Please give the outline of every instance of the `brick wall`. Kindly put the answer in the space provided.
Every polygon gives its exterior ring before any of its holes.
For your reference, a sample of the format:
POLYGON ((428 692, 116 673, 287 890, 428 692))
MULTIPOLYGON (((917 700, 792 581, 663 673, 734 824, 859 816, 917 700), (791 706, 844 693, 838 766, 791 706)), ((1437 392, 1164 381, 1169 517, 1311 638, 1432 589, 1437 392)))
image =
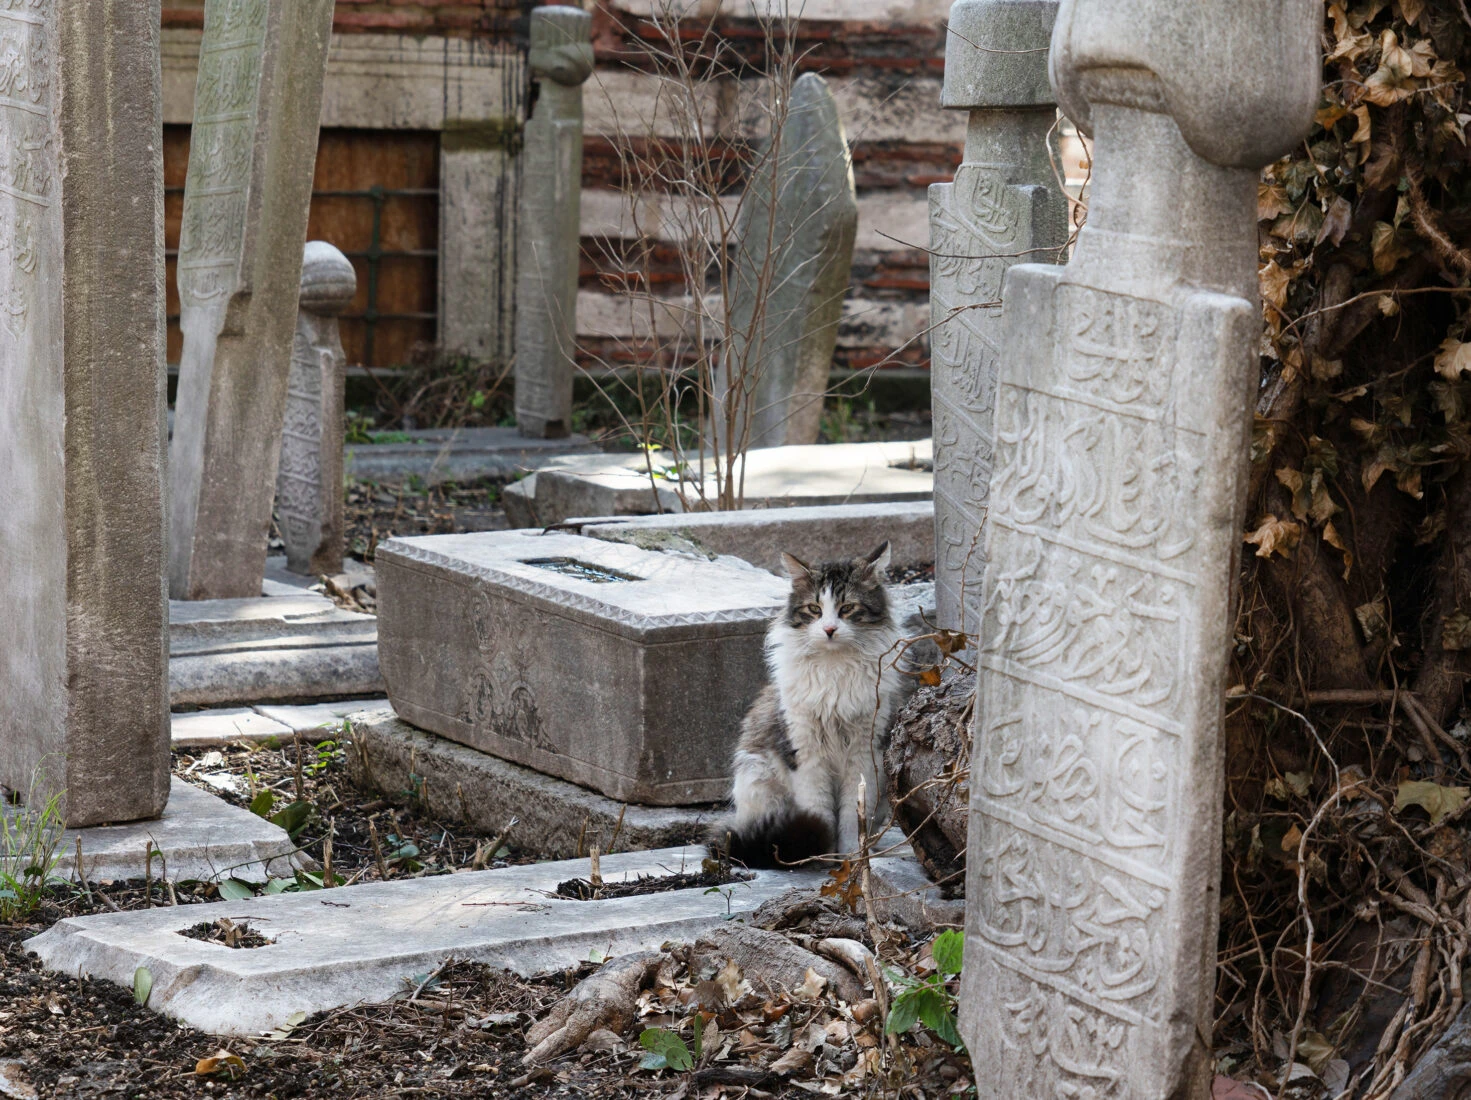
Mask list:
MULTIPOLYGON (((852 283, 839 335, 838 366, 928 367, 928 261, 927 186, 951 179, 962 154, 965 116, 939 110, 947 0, 807 0, 798 33, 799 69, 823 74, 837 99, 850 143, 859 205, 859 224, 852 283)), ((582 293, 579 303, 581 341, 612 361, 628 354, 626 326, 616 302, 618 239, 628 226, 611 135, 640 117, 642 102, 652 100, 655 77, 645 74, 637 37, 654 35, 641 19, 651 0, 602 0, 594 15, 594 41, 598 70, 586 88, 582 293)), ((753 65, 748 79, 760 80, 762 24, 749 18, 719 18, 714 31, 753 65)), ((658 289, 673 296, 681 293, 671 251, 658 289)), ((646 128, 650 137, 669 138, 656 120, 646 128)), ((716 88, 711 97, 732 96, 732 88, 716 88)), ((703 30, 709 19, 696 19, 689 26, 703 30)))
MULTIPOLYGON (((927 186, 950 179, 961 158, 965 116, 939 110, 947 0, 803 0, 804 18, 797 29, 803 70, 822 73, 836 96, 850 142, 859 204, 859 225, 852 284, 839 336, 838 361, 841 366, 927 367, 928 346, 927 186)), ((651 100, 654 77, 640 70, 637 37, 649 34, 642 20, 654 0, 595 0, 594 39, 597 71, 585 90, 587 120, 584 165, 583 258, 579 312, 580 341, 611 361, 620 359, 619 337, 628 335, 616 295, 617 265, 609 261, 627 247, 628 221, 611 135, 639 119, 640 104, 651 100)), ((504 40, 516 34, 522 0, 337 0, 335 28, 339 34, 394 34, 504 40)), ((714 24, 717 34, 753 64, 747 79, 760 80, 762 24, 749 18, 721 17, 714 24)), ((165 27, 201 28, 204 0, 164 0, 165 27)), ((673 297, 681 293, 672 257, 659 289, 673 297)), ((719 10, 720 0, 683 0, 699 13, 719 10)), ((752 0, 725 0, 725 9, 750 13, 752 0)), ((657 122, 646 127, 649 137, 661 138, 657 122)), ((690 26, 705 27, 709 16, 692 20, 690 26)), ((779 7, 783 0, 756 0, 779 7)))
MULTIPOLYGON (((337 0, 333 28, 340 33, 394 33, 467 37, 498 34, 520 11, 520 0, 337 0)), ((204 0, 164 0, 163 23, 165 27, 202 28, 204 0)))

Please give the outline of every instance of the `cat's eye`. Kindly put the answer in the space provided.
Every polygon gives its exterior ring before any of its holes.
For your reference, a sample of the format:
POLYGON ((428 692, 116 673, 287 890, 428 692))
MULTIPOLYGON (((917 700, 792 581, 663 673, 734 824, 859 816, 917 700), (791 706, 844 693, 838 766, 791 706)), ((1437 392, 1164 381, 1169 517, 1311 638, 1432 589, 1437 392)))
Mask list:
POLYGON ((858 604, 849 602, 842 605, 839 612, 842 617, 850 616, 858 611, 858 604))
POLYGON ((821 604, 811 603, 804 606, 804 611, 807 613, 816 616, 820 616, 822 612, 821 604))

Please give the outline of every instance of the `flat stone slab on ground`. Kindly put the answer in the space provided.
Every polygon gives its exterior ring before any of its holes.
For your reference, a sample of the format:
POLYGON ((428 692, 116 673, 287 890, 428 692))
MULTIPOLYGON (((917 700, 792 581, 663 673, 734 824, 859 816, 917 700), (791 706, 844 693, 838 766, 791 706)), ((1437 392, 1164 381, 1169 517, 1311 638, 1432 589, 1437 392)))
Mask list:
POLYGON ((891 561, 897 567, 933 564, 935 557, 934 505, 928 501, 777 508, 616 518, 593 517, 567 520, 567 524, 585 536, 631 544, 650 549, 679 549, 682 539, 711 554, 734 556, 774 573, 782 573, 781 552, 789 552, 810 563, 866 554, 886 538, 892 545, 891 561))
POLYGON ((219 749, 233 744, 266 742, 272 739, 289 740, 297 733, 320 733, 325 736, 337 734, 345 718, 360 711, 387 709, 386 698, 376 697, 305 705, 258 705, 253 707, 205 709, 171 715, 173 750, 219 749))
POLYGON ((786 600, 789 583, 735 558, 704 560, 563 534, 524 530, 388 540, 376 552, 380 620, 379 655, 393 708, 416 726, 626 801, 657 805, 689 805, 726 797, 732 748, 744 713, 766 679, 763 645, 768 619, 786 600))
POLYGON ((260 702, 283 702, 382 693, 377 659, 377 621, 374 616, 344 610, 317 593, 302 590, 291 595, 229 600, 170 601, 170 693, 172 705, 236 705, 260 702))
POLYGON ((347 476, 362 481, 391 481, 416 476, 431 485, 448 481, 469 482, 481 478, 507 478, 567 455, 597 453, 597 447, 584 436, 575 434, 562 439, 534 439, 521 436, 515 428, 466 428, 458 429, 432 429, 392 434, 396 442, 346 445, 344 458, 347 476))
MULTIPOLYGON (((296 1012, 312 1013, 366 1001, 379 1001, 410 989, 413 976, 430 972, 449 958, 488 964, 528 975, 576 965, 595 951, 607 956, 657 948, 665 941, 691 938, 794 887, 815 887, 826 877, 819 871, 759 871, 754 879, 712 894, 696 888, 603 901, 576 901, 555 896, 558 883, 589 874, 587 859, 338 888, 329 895, 317 892, 65 919, 26 944, 50 969, 73 976, 81 974, 131 987, 136 969, 147 966, 154 980, 148 1007, 212 1034, 251 1035, 282 1025, 296 1012), (179 935, 180 930, 225 918, 248 925, 273 941, 266 947, 240 950, 179 935)), ((601 871, 605 882, 699 870, 706 850, 692 846, 603 857, 601 871)))
POLYGON ((398 718, 387 704, 353 716, 348 764, 353 780, 361 786, 387 794, 416 789, 419 802, 435 820, 463 823, 490 834, 499 833, 513 817, 518 819, 507 840, 516 847, 554 857, 569 858, 596 842, 604 849, 634 850, 664 847, 701 839, 718 806, 655 807, 623 803, 571 783, 421 730, 398 718))
POLYGON ((76 882, 77 837, 81 839, 81 863, 88 882, 140 880, 145 877, 146 847, 151 840, 154 850, 152 877, 157 881, 216 881, 229 876, 252 882, 265 882, 268 870, 279 878, 292 874, 291 854, 297 847, 282 828, 173 776, 167 807, 159 819, 118 825, 97 826, 65 831, 59 846, 60 861, 55 872, 76 882))
MULTIPOLYGON (((933 441, 920 441, 791 446, 754 449, 747 453, 744 480, 744 508, 759 508, 931 500, 933 489, 933 441)), ((550 526, 574 516, 644 515, 685 510, 671 483, 661 487, 656 501, 641 455, 568 457, 546 463, 533 475, 506 488, 501 499, 512 527, 550 526)), ((697 496, 692 486, 685 495, 692 500, 697 496)), ((708 496, 715 496, 713 481, 708 496)))

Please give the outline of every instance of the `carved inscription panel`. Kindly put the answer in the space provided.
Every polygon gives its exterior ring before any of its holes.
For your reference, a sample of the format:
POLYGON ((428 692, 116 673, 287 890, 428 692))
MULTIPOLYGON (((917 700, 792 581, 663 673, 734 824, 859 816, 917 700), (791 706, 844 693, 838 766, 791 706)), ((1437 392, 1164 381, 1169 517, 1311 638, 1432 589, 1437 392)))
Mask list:
POLYGON ((200 61, 181 236, 178 281, 183 308, 220 305, 237 289, 244 237, 248 191, 254 148, 256 114, 267 22, 268 0, 208 0, 200 61))
POLYGON ((1039 352, 1027 370, 1008 364, 997 392, 997 464, 990 485, 991 562, 985 597, 978 727, 973 762, 969 946, 986 994, 977 1066, 989 1065, 1015 1094, 1115 1098, 1133 1097, 1135 1070, 1159 1059, 1180 1005, 1172 987, 1195 977, 1170 973, 1180 934, 1179 848, 1199 719, 1198 651, 1201 583, 1228 583, 1200 575, 1209 559, 1198 539, 1209 411, 1183 399, 1175 307, 1054 280, 1039 352))
POLYGON ((283 428, 283 436, 277 491, 277 509, 288 551, 309 560, 322 536, 324 499, 322 480, 323 412, 323 370, 332 368, 322 361, 331 351, 315 347, 305 326, 298 324, 293 347, 283 428))
POLYGON ((932 336, 931 357, 935 452, 935 495, 937 538, 937 595, 941 625, 959 627, 963 578, 967 629, 976 628, 984 553, 978 534, 988 500, 993 444, 992 425, 1001 335, 1000 291, 1007 268, 1025 259, 1035 235, 1029 191, 1007 183, 1010 168, 970 163, 962 164, 953 183, 930 188, 932 336))
POLYGON ((26 345, 48 274, 43 258, 50 251, 44 246, 53 226, 57 182, 52 117, 53 98, 51 29, 54 0, 0 0, 0 123, 0 258, 5 274, 0 296, 0 328, 11 343, 26 345))

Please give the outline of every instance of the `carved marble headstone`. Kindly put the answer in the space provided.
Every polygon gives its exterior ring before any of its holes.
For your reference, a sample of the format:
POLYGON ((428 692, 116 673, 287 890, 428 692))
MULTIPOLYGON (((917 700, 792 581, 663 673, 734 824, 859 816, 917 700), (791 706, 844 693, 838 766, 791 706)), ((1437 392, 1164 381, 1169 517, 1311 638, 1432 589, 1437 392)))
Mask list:
POLYGON ((848 290, 857 225, 857 201, 850 154, 836 102, 822 77, 808 72, 793 84, 788 110, 769 154, 760 160, 742 203, 738 251, 732 275, 730 334, 717 382, 719 392, 713 416, 714 434, 722 451, 817 442, 844 295, 848 290))
POLYGON ((169 581, 175 599, 244 597, 260 595, 282 426, 333 6, 332 0, 206 0, 178 265, 183 344, 170 463, 169 581))
POLYGON ((26 796, 37 779, 40 800, 64 789, 64 817, 73 827, 158 816, 170 791, 163 493, 163 259, 159 0, 2 0, 0 7, 0 455, 0 785, 26 796))
POLYGON ((335 574, 342 569, 344 528, 343 475, 345 354, 341 342, 338 316, 351 302, 357 286, 355 270, 345 255, 326 241, 310 241, 304 248, 298 318, 289 375, 276 496, 276 510, 285 546, 288 570, 305 575, 335 574))
POLYGON ((1088 220, 1068 266, 1018 265, 1006 275, 967 857, 967 927, 961 1026, 976 1068, 978 1097, 1092 1097, 1111 1100, 1201 1100, 1209 1096, 1223 776, 1223 697, 1242 524, 1261 319, 1256 287, 1258 169, 1290 150, 1306 133, 1319 97, 1319 3, 1303 0, 1062 0, 1052 41, 1051 82, 1066 113, 1096 140, 1088 220))
POLYGON ((521 435, 542 438, 566 436, 570 431, 575 351, 575 311, 580 258, 580 212, 583 129, 583 84, 592 73, 591 15, 576 8, 550 5, 532 10, 528 64, 538 91, 530 120, 526 123, 517 248, 515 413, 521 435))
POLYGON ((970 111, 965 155, 953 182, 930 187, 931 267, 931 370, 935 449, 936 594, 939 626, 973 632, 979 623, 984 552, 981 536, 991 477, 995 391, 1001 336, 1000 290, 1005 273, 1014 263, 1050 261, 1067 239, 1067 207, 1050 162, 1048 136, 1057 118, 1047 74, 1046 49, 1057 10, 1057 0, 956 0, 950 11, 943 107, 970 111))

